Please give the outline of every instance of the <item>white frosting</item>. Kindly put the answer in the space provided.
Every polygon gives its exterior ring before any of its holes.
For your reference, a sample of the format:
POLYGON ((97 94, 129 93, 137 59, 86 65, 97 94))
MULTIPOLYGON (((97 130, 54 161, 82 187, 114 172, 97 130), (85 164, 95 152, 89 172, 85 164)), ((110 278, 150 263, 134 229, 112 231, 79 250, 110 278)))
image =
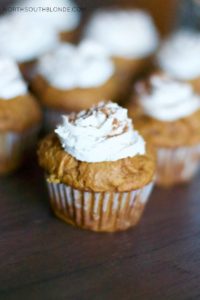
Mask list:
POLYGON ((177 81, 166 76, 152 75, 149 83, 149 87, 144 86, 144 84, 140 83, 136 85, 136 90, 139 96, 139 103, 143 109, 146 114, 151 117, 161 121, 173 121, 189 116, 200 108, 200 97, 194 93, 192 88, 189 84, 177 81))
POLYGON ((1 77, 0 84, 0 99, 7 100, 23 95, 27 93, 27 86, 23 79, 17 66, 12 59, 3 57, 0 56, 0 79, 1 77))
POLYGON ((6 15, 0 19, 0 55, 10 56, 18 62, 24 62, 33 60, 39 56, 54 48, 58 41, 57 35, 54 31, 44 24, 41 26, 36 22, 30 18, 26 15, 6 15))
POLYGON ((158 63, 163 70, 176 78, 186 80, 195 78, 200 76, 200 33, 190 31, 186 31, 182 30, 177 32, 164 42, 158 54, 158 63))
POLYGON ((115 10, 113 11, 100 11, 94 14, 87 26, 85 32, 86 38, 90 38, 95 40, 104 46, 109 51, 111 55, 116 56, 130 58, 142 58, 148 56, 154 52, 158 45, 158 35, 154 25, 151 17, 146 13, 142 11, 138 10, 115 10))
POLYGON ((86 111, 83 111, 73 117, 73 115, 69 116, 63 116, 63 122, 55 131, 57 134, 64 150, 70 154, 78 160, 88 162, 92 162, 115 161, 123 158, 136 156, 145 154, 145 143, 142 137, 133 129, 132 122, 127 115, 127 110, 114 103, 110 102, 106 104, 102 102, 96 106, 86 111))
POLYGON ((114 73, 114 66, 112 61, 106 53, 104 49, 95 43, 90 41, 84 41, 78 46, 74 46, 71 44, 60 44, 58 48, 51 53, 44 55, 39 61, 37 70, 51 85, 57 88, 62 90, 78 88, 90 88, 100 86, 104 84, 114 73))
POLYGON ((15 14, 21 14, 26 13, 29 17, 35 20, 35 22, 41 22, 41 25, 46 24, 44 25, 50 26, 58 31, 70 31, 76 28, 80 21, 80 15, 78 7, 70 0, 25 0, 21 1, 16 1, 13 6, 25 9, 25 12, 16 11, 15 14))

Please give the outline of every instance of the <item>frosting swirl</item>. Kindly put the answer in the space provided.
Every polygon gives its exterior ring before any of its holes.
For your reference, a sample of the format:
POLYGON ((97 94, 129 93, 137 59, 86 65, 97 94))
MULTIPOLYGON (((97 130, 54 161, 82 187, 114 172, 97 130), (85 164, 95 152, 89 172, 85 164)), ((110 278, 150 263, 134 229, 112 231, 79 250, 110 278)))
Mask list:
POLYGON ((102 102, 86 111, 83 111, 77 114, 72 114, 68 116, 63 116, 63 123, 55 131, 59 138, 64 150, 70 154, 78 160, 88 162, 92 162, 115 161, 123 158, 136 156, 145 154, 145 143, 142 137, 133 129, 132 122, 127 115, 127 110, 114 103, 110 102, 106 104, 102 102))
POLYGON ((9 100, 18 96, 19 96, 23 95, 27 93, 27 86, 23 79, 17 66, 12 59, 3 57, 0 56, 0 79, 1 77, 0 84, 0 99, 3 100, 9 100))
POLYGON ((54 48, 58 41, 57 34, 50 28, 44 24, 41 26, 31 18, 27 15, 6 15, 0 19, 0 55, 10 56, 18 62, 23 62, 30 61, 35 59, 39 56, 54 48))
POLYGON ((163 70, 176 78, 186 80, 195 78, 200 76, 200 61, 199 57, 200 49, 200 34, 198 32, 182 30, 177 32, 167 39, 163 44, 158 54, 157 60, 159 65, 163 70))
POLYGON ((51 53, 44 55, 39 61, 37 69, 38 73, 44 77, 51 85, 55 87, 63 90, 67 89, 82 88, 90 88, 99 86, 103 84, 113 75, 114 71, 114 65, 112 61, 106 53, 102 47, 91 41, 83 41, 79 46, 75 46, 71 44, 60 44, 58 48, 51 53))
MULTIPOLYGON (((30 18, 34 19, 36 23, 40 21, 42 27, 44 24, 50 26, 54 29, 58 31, 70 31, 76 28, 80 21, 80 15, 78 7, 70 0, 47 0, 43 1, 39 0, 25 0, 21 1, 18 1, 13 5, 25 10, 26 14, 28 14, 30 18)), ((16 14, 19 13, 18 11, 14 13, 16 14)))
POLYGON ((192 88, 189 84, 178 81, 171 78, 166 75, 153 74, 149 79, 150 80, 146 83, 143 82, 136 84, 136 91, 138 95, 139 104, 143 109, 146 115, 161 121, 173 121, 189 116, 200 108, 200 97, 194 93, 192 88))
POLYGON ((152 19, 148 14, 142 11, 138 10, 116 10, 108 11, 100 10, 99 12, 95 13, 89 22, 86 28, 85 33, 86 38, 90 38, 95 40, 106 48, 112 56, 116 56, 130 58, 142 58, 148 56, 154 52, 158 45, 158 35, 152 19))

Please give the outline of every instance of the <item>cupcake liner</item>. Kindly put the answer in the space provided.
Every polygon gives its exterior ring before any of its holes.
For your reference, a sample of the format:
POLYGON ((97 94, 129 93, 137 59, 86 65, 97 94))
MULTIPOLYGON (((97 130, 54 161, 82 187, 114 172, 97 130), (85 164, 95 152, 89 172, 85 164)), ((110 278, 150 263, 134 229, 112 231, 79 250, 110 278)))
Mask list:
POLYGON ((186 182, 190 180, 199 170, 200 148, 200 143, 199 145, 188 147, 180 147, 172 149, 166 148, 159 148, 157 151, 157 175, 156 182, 158 185, 169 186, 179 183, 186 182))
POLYGON ((29 151, 36 143, 37 139, 37 134, 39 130, 39 128, 38 127, 27 131, 24 133, 16 133, 12 132, 0 133, 0 174, 3 174, 8 173, 12 171, 18 167, 24 158, 25 152, 29 151))
POLYGON ((153 181, 147 185, 140 189, 129 192, 118 192, 120 193, 112 192, 87 192, 78 190, 61 183, 52 183, 47 181, 48 191, 49 191, 52 208, 56 216, 69 223, 78 227, 95 231, 105 231, 110 232, 124 230, 134 225, 139 221, 146 203, 152 190, 154 183, 153 181))

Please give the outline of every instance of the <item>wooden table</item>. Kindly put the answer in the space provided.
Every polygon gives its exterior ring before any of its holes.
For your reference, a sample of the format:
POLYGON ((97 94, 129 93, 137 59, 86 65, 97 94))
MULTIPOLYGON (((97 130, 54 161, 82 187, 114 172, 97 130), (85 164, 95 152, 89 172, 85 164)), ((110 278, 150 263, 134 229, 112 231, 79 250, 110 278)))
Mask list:
POLYGON ((136 228, 125 232, 114 234, 98 234, 74 228, 55 218, 49 209, 48 196, 41 171, 35 167, 33 163, 9 178, 0 179, 0 299, 29 300, 34 299, 51 300, 102 300, 171 299, 180 300, 189 299, 200 299, 200 175, 190 185, 168 190, 155 189, 141 222, 136 228))

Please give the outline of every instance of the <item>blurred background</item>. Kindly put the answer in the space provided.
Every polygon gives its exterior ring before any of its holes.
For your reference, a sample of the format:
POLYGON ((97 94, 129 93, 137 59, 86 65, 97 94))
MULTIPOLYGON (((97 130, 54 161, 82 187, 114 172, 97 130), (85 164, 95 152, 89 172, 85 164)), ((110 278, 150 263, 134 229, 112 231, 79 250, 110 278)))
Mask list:
MULTIPOLYGON (((200 0, 169 0, 165 1, 161 0, 102 0, 75 0, 76 4, 80 7, 83 14, 83 17, 87 17, 91 12, 98 8, 105 7, 126 7, 141 8, 146 10, 150 12, 154 19, 162 35, 165 35, 172 29, 176 26, 186 26, 200 29, 200 0)), ((12 4, 18 2, 11 0, 0 0, 1 14, 5 8, 12 4)), ((45 1, 41 0, 41 5, 43 1, 45 1)), ((18 3, 21 1, 19 0, 18 3)))
MULTIPOLYGON (((77 0, 76 4, 80 7, 84 17, 86 17, 94 10, 101 7, 132 7, 141 8, 146 10, 150 12, 154 19, 162 35, 166 35, 174 26, 184 25, 193 26, 199 26, 200 21, 199 14, 200 9, 198 9, 199 5, 199 0, 169 0, 165 1, 161 0, 102 0, 77 0)), ((4 11, 2 10, 15 2, 16 1, 8 0, 0 0, 1 9, 1 13, 4 11)), ((45 1, 41 1, 41 3, 45 1)))

